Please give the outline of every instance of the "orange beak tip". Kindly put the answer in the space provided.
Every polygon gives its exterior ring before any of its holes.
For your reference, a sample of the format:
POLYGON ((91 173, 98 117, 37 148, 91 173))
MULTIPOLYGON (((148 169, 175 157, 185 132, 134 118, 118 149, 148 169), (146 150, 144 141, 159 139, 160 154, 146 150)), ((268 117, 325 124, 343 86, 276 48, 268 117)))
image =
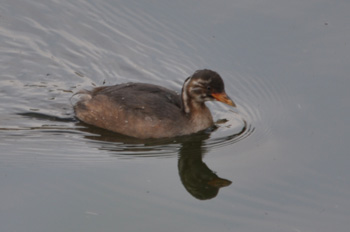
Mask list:
POLYGON ((212 93, 212 96, 218 101, 222 102, 231 106, 236 107, 236 104, 228 97, 226 93, 212 93))

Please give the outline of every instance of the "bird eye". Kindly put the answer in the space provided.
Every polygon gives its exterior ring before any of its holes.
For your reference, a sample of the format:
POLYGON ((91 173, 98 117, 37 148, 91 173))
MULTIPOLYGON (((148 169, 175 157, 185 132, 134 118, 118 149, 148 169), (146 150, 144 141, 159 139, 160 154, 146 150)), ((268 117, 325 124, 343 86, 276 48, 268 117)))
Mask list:
POLYGON ((207 90, 211 90, 211 87, 209 86, 207 86, 207 90))

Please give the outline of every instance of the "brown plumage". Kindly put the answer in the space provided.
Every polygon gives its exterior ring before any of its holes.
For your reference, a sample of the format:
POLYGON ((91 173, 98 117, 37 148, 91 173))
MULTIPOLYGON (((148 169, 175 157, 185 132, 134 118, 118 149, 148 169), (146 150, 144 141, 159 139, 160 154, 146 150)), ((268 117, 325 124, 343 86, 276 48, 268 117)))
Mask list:
POLYGON ((206 101, 218 100, 232 106, 236 106, 233 102, 226 94, 224 90, 224 84, 221 78, 216 72, 209 70, 198 70, 190 77, 185 80, 182 90, 181 95, 173 91, 160 86, 142 83, 129 83, 110 86, 106 86, 98 87, 90 91, 84 90, 77 93, 82 95, 81 98, 74 107, 75 114, 81 121, 95 126, 126 135, 139 138, 158 138, 179 136, 194 133, 208 128, 214 125, 211 113, 204 103, 206 101))

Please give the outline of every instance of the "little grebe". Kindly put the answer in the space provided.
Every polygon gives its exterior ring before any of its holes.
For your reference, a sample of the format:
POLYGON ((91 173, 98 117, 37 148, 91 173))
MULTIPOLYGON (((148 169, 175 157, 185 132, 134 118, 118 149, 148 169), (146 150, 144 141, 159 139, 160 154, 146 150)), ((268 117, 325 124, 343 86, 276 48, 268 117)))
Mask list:
POLYGON ((211 113, 204 103, 207 101, 217 100, 232 106, 236 105, 225 93, 223 81, 218 73, 210 70, 198 70, 191 76, 186 79, 183 85, 181 96, 175 92, 160 86, 143 83, 129 83, 110 86, 97 87, 90 91, 84 90, 77 93, 85 95, 74 105, 74 110, 77 118, 84 122, 95 126, 126 135, 139 138, 158 138, 179 136, 194 133, 208 128, 214 125, 211 113))

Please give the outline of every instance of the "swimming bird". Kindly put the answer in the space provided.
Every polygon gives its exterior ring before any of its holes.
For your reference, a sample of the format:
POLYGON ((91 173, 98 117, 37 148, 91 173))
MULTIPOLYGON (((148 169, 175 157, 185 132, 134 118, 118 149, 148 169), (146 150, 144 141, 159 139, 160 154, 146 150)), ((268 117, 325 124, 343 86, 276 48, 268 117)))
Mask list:
POLYGON ((186 135, 198 132, 214 126, 213 118, 209 109, 205 104, 206 101, 219 101, 235 107, 235 103, 231 100, 225 92, 224 83, 219 74, 211 70, 206 69, 198 70, 185 80, 180 94, 161 86, 144 83, 129 83, 98 87, 91 90, 82 90, 76 93, 81 95, 79 100, 74 107, 75 114, 78 119, 88 124, 122 134, 129 136, 143 139, 150 138, 159 138, 172 137, 186 135))

